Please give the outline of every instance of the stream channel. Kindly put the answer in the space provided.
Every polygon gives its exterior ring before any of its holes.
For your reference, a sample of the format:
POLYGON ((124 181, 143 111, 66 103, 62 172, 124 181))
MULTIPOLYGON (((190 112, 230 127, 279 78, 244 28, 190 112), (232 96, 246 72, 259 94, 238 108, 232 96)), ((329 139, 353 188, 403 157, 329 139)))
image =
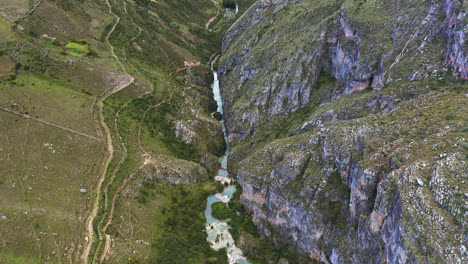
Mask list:
POLYGON ((228 186, 224 188, 223 192, 208 196, 205 212, 206 222, 205 226, 208 237, 207 240, 213 249, 217 250, 225 248, 227 252, 229 263, 232 264, 236 263, 241 264, 250 264, 244 256, 241 250, 235 244, 235 242, 229 230, 230 226, 226 221, 219 220, 213 217, 211 205, 215 203, 220 202, 227 204, 233 196, 233 194, 236 190, 236 186, 232 184, 235 179, 230 178, 227 169, 227 165, 230 148, 228 141, 226 128, 224 120, 223 101, 220 91, 219 82, 217 72, 212 68, 218 57, 211 62, 211 67, 214 77, 214 82, 212 86, 214 97, 217 103, 217 111, 223 114, 223 118, 220 122, 222 123, 222 130, 224 135, 224 139, 226 143, 226 149, 223 156, 219 158, 221 166, 215 179, 223 184, 228 183, 228 186))

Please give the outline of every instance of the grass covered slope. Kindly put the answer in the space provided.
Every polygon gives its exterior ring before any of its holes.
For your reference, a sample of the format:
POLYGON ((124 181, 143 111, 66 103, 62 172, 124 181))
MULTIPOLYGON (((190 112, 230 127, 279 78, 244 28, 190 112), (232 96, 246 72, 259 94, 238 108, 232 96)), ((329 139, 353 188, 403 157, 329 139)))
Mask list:
MULTIPOLYGON (((226 252, 216 252, 209 247, 204 230, 203 210, 206 196, 216 188, 208 180, 219 167, 217 157, 225 150, 220 123, 210 115, 216 109, 210 87, 212 79, 208 61, 219 48, 224 28, 236 18, 218 17, 208 31, 204 28, 206 21, 216 14, 216 6, 210 1, 83 1, 43 1, 33 9, 36 3, 25 1, 8 1, 0 9, 6 18, 0 16, 0 97, 5 99, 0 104, 0 168, 0 222, 0 263, 86 263, 158 263, 170 261, 174 263, 205 263, 226 263, 226 252), (185 68, 186 61, 199 66, 185 68), (177 241, 178 251, 170 241, 177 241), (173 254, 184 249, 184 254, 173 254), (31 9, 30 15, 21 19, 31 9)), ((249 1, 241 1, 243 10, 249 1)))
MULTIPOLYGON (((70 78, 73 74, 82 75, 89 66, 78 62, 72 66, 63 58, 48 56, 24 42, 28 37, 14 28, 10 22, 2 19, 2 36, 0 43, 2 58, 0 92, 2 98, 0 120, 2 129, 1 138, 1 204, 2 223, 0 231, 2 237, 0 259, 0 263, 40 263, 47 259, 58 261, 78 261, 80 252, 85 240, 85 222, 89 212, 97 177, 102 170, 101 163, 105 153, 105 144, 95 119, 92 108, 95 98, 88 89, 100 94, 106 89, 111 89, 115 83, 115 72, 103 70, 98 74, 88 74, 88 80, 81 83, 70 78), (101 87, 85 85, 93 82, 101 87)), ((32 8, 27 3, 23 6, 16 2, 19 11, 32 8)))

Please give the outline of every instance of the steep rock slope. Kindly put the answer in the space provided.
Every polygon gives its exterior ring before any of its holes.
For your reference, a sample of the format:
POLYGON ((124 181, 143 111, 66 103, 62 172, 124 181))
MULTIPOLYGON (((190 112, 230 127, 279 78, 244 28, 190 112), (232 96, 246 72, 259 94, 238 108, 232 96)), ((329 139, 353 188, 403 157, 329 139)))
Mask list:
POLYGON ((231 123, 233 140, 242 139, 250 133, 253 126, 262 117, 293 112, 316 99, 311 93, 321 72, 328 72, 336 78, 340 86, 321 97, 321 101, 329 101, 334 98, 370 87, 378 89, 396 80, 417 80, 443 72, 450 66, 453 70, 453 75, 458 78, 466 78, 466 52, 463 45, 465 37, 463 29, 464 13, 462 5, 456 1, 372 1, 258 1, 228 33, 223 44, 223 49, 226 53, 222 60, 220 71, 224 86, 233 88, 224 90, 225 98, 236 121, 231 123), (235 105, 232 98, 236 98, 235 105))
POLYGON ((467 181, 466 102, 466 67, 465 22, 466 4, 458 1, 312 1, 258 0, 228 32, 223 43, 223 54, 219 68, 230 140, 233 147, 231 158, 232 169, 243 188, 243 203, 262 233, 271 236, 279 247, 288 244, 322 262, 341 263, 345 262, 364 263, 446 262, 459 263, 467 260, 467 240, 466 227, 468 196, 467 181))

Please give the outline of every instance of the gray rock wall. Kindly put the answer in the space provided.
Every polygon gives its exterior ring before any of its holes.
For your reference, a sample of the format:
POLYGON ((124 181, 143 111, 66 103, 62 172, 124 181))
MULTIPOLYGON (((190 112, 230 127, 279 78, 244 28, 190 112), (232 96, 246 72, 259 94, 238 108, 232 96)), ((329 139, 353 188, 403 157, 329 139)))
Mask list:
POLYGON ((275 1, 257 1, 229 31, 225 37, 219 70, 230 142, 233 146, 231 158, 232 169, 243 189, 242 201, 262 233, 272 238, 277 246, 292 245, 296 250, 322 262, 331 263, 463 263, 467 261, 467 245, 466 225, 468 200, 466 183, 468 170, 464 154, 463 121, 447 118, 450 104, 460 102, 458 113, 464 113, 463 96, 431 91, 428 86, 442 86, 425 80, 466 79, 465 5, 457 1, 297 1, 279 0, 275 1), (419 116, 413 115, 414 109, 422 109, 419 116))

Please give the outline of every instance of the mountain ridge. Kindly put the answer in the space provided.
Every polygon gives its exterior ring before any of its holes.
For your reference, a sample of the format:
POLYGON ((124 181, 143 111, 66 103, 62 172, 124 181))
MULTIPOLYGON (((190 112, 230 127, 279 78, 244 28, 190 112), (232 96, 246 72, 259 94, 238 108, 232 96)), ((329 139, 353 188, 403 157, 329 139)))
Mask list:
POLYGON ((223 54, 219 68, 222 91, 226 107, 226 119, 230 143, 233 147, 230 161, 232 172, 237 178, 244 191, 241 199, 262 234, 271 237, 278 247, 288 245, 318 261, 328 263, 403 263, 436 262, 461 263, 467 260, 466 209, 466 116, 466 86, 465 3, 457 1, 311 1, 266 0, 257 2, 228 31, 223 42, 223 54))

